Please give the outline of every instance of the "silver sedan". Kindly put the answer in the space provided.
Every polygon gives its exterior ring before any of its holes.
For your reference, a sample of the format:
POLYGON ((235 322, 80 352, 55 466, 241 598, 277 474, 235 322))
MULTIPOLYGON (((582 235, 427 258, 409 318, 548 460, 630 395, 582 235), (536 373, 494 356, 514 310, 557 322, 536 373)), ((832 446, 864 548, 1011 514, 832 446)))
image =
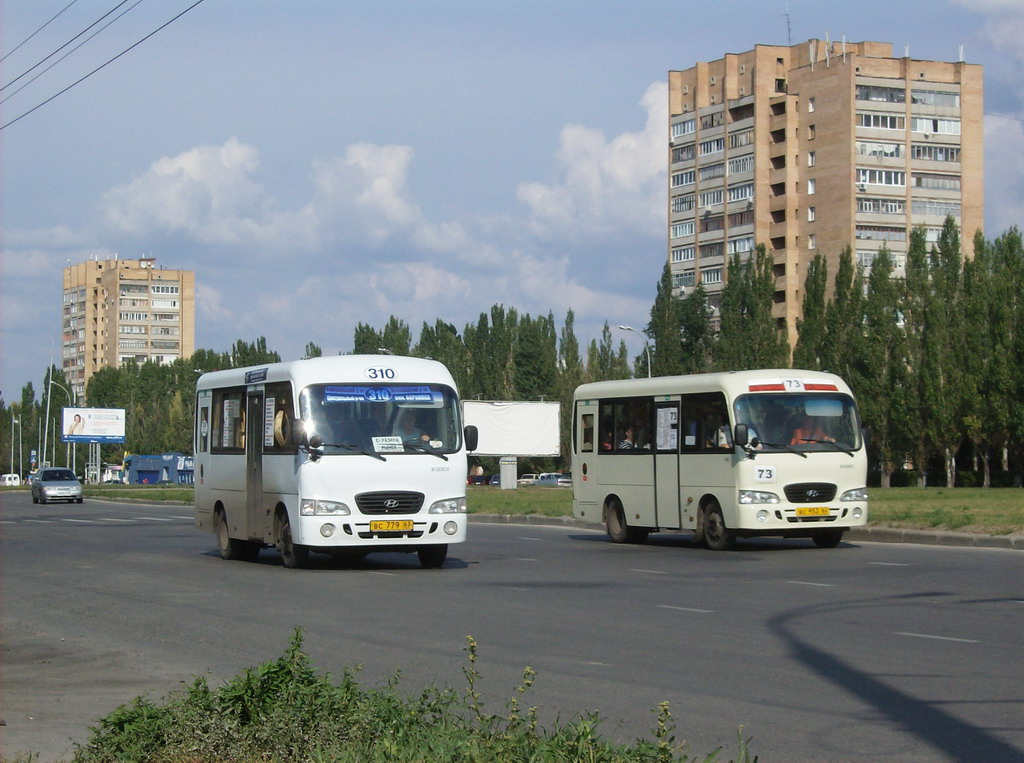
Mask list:
POLYGON ((83 502, 83 493, 82 486, 78 479, 70 469, 62 468, 45 468, 32 480, 31 489, 33 503, 41 503, 45 504, 51 501, 83 502))

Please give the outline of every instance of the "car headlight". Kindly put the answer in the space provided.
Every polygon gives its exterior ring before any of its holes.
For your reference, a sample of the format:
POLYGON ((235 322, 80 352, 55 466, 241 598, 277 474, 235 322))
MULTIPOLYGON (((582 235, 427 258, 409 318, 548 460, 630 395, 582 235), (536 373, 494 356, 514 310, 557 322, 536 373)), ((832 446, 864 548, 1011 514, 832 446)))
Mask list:
POLYGON ((462 513, 466 513, 466 500, 464 496, 459 498, 455 498, 436 501, 429 508, 428 513, 433 514, 462 513))
POLYGON ((765 491, 739 490, 739 504, 776 504, 780 502, 777 494, 765 491))
POLYGON ((302 499, 300 506, 300 514, 304 516, 325 515, 350 515, 351 511, 347 505, 341 502, 312 499, 302 499))
POLYGON ((843 501, 866 501, 868 497, 866 488, 859 488, 855 489, 849 490, 842 494, 840 500, 843 501))

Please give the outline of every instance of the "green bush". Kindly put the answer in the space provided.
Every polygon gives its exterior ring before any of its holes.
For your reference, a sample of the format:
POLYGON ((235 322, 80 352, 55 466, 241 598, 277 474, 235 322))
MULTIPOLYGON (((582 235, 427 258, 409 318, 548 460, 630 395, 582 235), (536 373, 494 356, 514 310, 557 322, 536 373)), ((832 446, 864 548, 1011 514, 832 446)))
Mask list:
MULTIPOLYGON (((248 670, 214 691, 203 678, 196 678, 188 689, 170 695, 161 706, 140 697, 100 719, 85 744, 76 745, 74 760, 78 763, 148 761, 163 763, 215 761, 437 761, 569 761, 663 763, 689 760, 683 743, 677 743, 668 703, 660 704, 653 738, 624 746, 602 738, 596 731, 602 720, 595 712, 546 731, 539 726, 536 706, 523 710, 520 702, 536 678, 529 666, 502 715, 487 714, 477 688, 477 645, 468 637, 468 664, 463 670, 468 687, 464 697, 449 689, 428 688, 409 698, 398 695, 398 674, 382 689, 363 689, 356 683, 354 672, 346 668, 339 684, 328 674, 316 674, 302 648, 302 632, 297 628, 285 653, 279 659, 248 670)), ((738 761, 751 763, 746 741, 740 735, 738 761)), ((703 759, 716 760, 721 748, 703 759)))

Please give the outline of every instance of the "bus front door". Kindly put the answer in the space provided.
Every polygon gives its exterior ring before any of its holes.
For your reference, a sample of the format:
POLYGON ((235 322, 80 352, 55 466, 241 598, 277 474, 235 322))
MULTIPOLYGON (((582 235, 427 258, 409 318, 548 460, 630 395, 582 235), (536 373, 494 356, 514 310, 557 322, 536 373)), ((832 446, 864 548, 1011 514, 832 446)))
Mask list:
POLYGON ((246 525, 248 538, 264 539, 266 535, 264 526, 262 458, 264 429, 264 394, 262 389, 248 393, 245 437, 246 449, 246 525))
POLYGON ((658 527, 669 529, 677 529, 681 528, 679 476, 679 436, 680 404, 678 399, 655 403, 655 470, 654 485, 656 517, 658 527))

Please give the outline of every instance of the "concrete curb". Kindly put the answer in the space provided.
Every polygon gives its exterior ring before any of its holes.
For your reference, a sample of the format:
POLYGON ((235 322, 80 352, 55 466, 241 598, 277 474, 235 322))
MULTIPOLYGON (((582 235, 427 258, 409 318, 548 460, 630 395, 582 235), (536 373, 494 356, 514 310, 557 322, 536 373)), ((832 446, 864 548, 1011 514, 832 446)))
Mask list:
MULTIPOLYGON (((1004 535, 1000 536, 868 526, 847 530, 843 540, 851 541, 919 544, 964 547, 997 548, 1024 550, 1024 535, 1004 535)), ((470 522, 509 524, 561 526, 603 531, 603 525, 585 522, 566 516, 469 514, 470 522)))

